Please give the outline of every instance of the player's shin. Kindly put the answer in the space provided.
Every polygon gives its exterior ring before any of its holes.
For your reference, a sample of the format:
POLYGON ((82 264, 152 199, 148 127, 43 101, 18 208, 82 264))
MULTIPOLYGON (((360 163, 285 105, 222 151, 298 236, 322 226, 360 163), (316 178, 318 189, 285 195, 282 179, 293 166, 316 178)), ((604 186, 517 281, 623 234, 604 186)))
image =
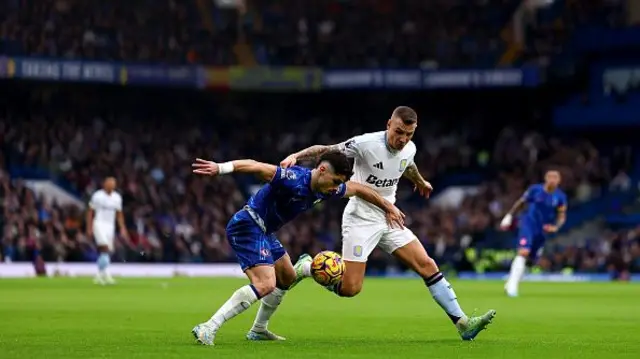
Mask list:
POLYGON ((467 322, 467 317, 461 308, 457 300, 457 297, 450 284, 441 272, 437 272, 424 280, 434 300, 442 307, 454 324, 459 325, 463 325, 467 322))
POLYGON ((97 260, 99 275, 103 276, 107 274, 108 272, 108 267, 110 263, 110 257, 109 253, 105 252, 101 252, 97 260))
POLYGON ((266 332, 269 320, 273 315, 282 301, 287 291, 276 287, 270 294, 261 299, 261 303, 259 308, 253 325, 250 331, 257 332, 266 332))
POLYGON ((222 306, 205 324, 211 328, 215 332, 227 321, 248 309, 249 307, 259 299, 259 293, 253 285, 246 285, 235 291, 233 294, 222 306))

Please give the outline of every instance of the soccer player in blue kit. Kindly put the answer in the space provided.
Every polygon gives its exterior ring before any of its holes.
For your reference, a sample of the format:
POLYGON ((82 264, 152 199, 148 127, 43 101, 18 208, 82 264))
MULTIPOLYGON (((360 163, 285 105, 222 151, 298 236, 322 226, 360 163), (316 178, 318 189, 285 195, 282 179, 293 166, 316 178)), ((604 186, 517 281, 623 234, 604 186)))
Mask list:
POLYGON ((518 247, 517 254, 512 263, 509 276, 504 288, 507 295, 511 297, 518 297, 518 285, 525 271, 528 259, 533 264, 543 248, 548 235, 557 232, 562 226, 566 219, 567 198, 564 192, 558 188, 561 178, 560 172, 554 170, 550 170, 545 173, 544 183, 531 185, 522 196, 517 200, 501 222, 500 226, 502 230, 508 230, 511 226, 514 214, 527 204, 527 209, 520 217, 518 225, 518 247))
MULTIPOLYGON (((209 320, 194 327, 192 332, 198 342, 205 345, 213 345, 216 333, 225 322, 243 312, 259 300, 263 301, 257 316, 270 315, 269 310, 277 308, 286 291, 296 281, 296 273, 290 258, 282 245, 275 236, 275 232, 298 215, 326 199, 356 196, 377 206, 384 210, 389 225, 402 227, 404 215, 395 206, 368 187, 348 181, 352 174, 352 167, 346 155, 336 151, 326 153, 320 157, 316 168, 312 169, 296 166, 285 168, 252 160, 238 160, 219 164, 211 161, 197 159, 192 165, 194 174, 213 176, 231 173, 251 173, 268 182, 254 195, 248 201, 244 208, 237 212, 228 223, 226 229, 228 240, 236 255, 239 263, 251 284, 243 286, 235 292, 209 320)), ((257 338, 273 340, 282 339, 267 330, 253 327, 249 334, 257 338)))

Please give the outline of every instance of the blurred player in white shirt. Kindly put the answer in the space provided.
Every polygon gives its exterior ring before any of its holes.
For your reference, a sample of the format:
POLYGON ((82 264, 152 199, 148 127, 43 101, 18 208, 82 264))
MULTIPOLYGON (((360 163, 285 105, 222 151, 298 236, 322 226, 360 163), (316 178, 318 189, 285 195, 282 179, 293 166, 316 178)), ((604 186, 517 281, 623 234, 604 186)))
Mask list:
MULTIPOLYGON (((342 256, 346 265, 346 270, 340 283, 326 288, 343 297, 352 297, 358 294, 362 289, 368 257, 376 246, 395 257, 422 277, 432 297, 443 309, 456 327, 463 340, 472 340, 490 323, 495 314, 493 309, 483 315, 468 317, 460 307, 455 293, 435 262, 428 254, 414 233, 408 228, 389 228, 382 212, 358 199, 351 199, 345 209, 342 220, 342 256)), ((417 127, 417 114, 412 108, 401 106, 395 109, 387 123, 386 131, 363 134, 336 145, 316 145, 289 156, 280 163, 282 167, 292 166, 300 159, 317 157, 328 151, 337 150, 354 159, 354 174, 351 181, 369 186, 391 203, 395 203, 397 184, 402 177, 409 179, 421 195, 428 198, 433 188, 420 174, 414 161, 416 146, 411 140, 417 127)), ((254 325, 246 336, 251 340, 276 340, 281 338, 267 330, 268 320, 282 300, 285 291, 275 292, 263 298, 254 325)), ((311 257, 303 254, 296 264, 297 281, 310 276, 311 257)))
POLYGON ((110 254, 113 250, 116 230, 116 220, 119 227, 121 236, 126 240, 128 236, 122 211, 122 198, 120 194, 115 191, 116 185, 116 180, 112 177, 107 177, 103 183, 103 188, 95 192, 92 196, 89 203, 89 209, 87 215, 87 233, 88 237, 93 236, 99 251, 98 263, 98 272, 94 281, 98 284, 114 284, 115 282, 108 271, 108 267, 110 263, 110 254))

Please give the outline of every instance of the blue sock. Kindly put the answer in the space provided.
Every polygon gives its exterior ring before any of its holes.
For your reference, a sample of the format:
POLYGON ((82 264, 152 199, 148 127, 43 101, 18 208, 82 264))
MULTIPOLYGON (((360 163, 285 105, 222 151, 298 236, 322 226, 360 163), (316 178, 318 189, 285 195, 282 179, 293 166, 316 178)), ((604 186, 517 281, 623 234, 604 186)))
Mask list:
POLYGON ((455 325, 461 318, 466 318, 465 314, 461 308, 457 300, 457 297, 451 286, 442 273, 439 272, 424 280, 428 288, 434 299, 445 311, 455 325))
POLYGON ((101 253, 98 258, 97 262, 100 272, 104 272, 106 270, 110 263, 110 258, 109 254, 105 253, 101 253))

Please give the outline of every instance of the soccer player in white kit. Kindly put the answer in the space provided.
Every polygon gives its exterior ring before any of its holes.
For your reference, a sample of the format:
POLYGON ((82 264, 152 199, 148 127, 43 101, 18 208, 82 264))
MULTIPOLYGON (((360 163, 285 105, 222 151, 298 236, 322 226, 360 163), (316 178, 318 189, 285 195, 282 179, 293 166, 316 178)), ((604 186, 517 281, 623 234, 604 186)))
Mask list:
POLYGON ((128 235, 125 224, 122 208, 123 201, 121 195, 115 191, 116 185, 116 180, 112 177, 107 177, 103 183, 103 188, 95 192, 92 196, 89 203, 89 209, 87 213, 87 237, 93 236, 99 251, 99 256, 97 261, 98 271, 94 281, 97 284, 114 284, 115 282, 108 271, 108 267, 110 263, 110 254, 113 250, 116 227, 116 220, 119 227, 121 236, 127 240, 128 235))
MULTIPOLYGON (((454 324, 463 340, 473 340, 491 321, 495 315, 495 310, 490 310, 482 316, 468 317, 460 307, 455 293, 435 262, 428 254, 413 232, 407 228, 391 228, 387 225, 383 212, 363 201, 351 198, 343 214, 342 232, 343 240, 342 255, 347 267, 340 284, 326 288, 343 297, 353 297, 361 291, 365 275, 366 264, 368 257, 376 246, 394 256, 421 276, 435 301, 442 307, 454 324)), ((293 166, 299 159, 316 157, 330 150, 339 150, 354 160, 354 174, 351 181, 368 185, 387 200, 394 204, 398 181, 403 177, 409 179, 422 196, 428 198, 433 188, 420 174, 414 161, 416 146, 411 140, 417 126, 417 114, 412 108, 401 106, 395 109, 387 123, 386 131, 363 134, 336 145, 316 145, 289 156, 280 163, 282 167, 293 166)), ((276 291, 263 299, 252 329, 246 334, 249 340, 282 340, 283 338, 267 330, 268 321, 282 300, 286 291, 276 291)), ((312 258, 307 255, 302 255, 296 264, 297 282, 312 275, 310 269, 312 258)))

